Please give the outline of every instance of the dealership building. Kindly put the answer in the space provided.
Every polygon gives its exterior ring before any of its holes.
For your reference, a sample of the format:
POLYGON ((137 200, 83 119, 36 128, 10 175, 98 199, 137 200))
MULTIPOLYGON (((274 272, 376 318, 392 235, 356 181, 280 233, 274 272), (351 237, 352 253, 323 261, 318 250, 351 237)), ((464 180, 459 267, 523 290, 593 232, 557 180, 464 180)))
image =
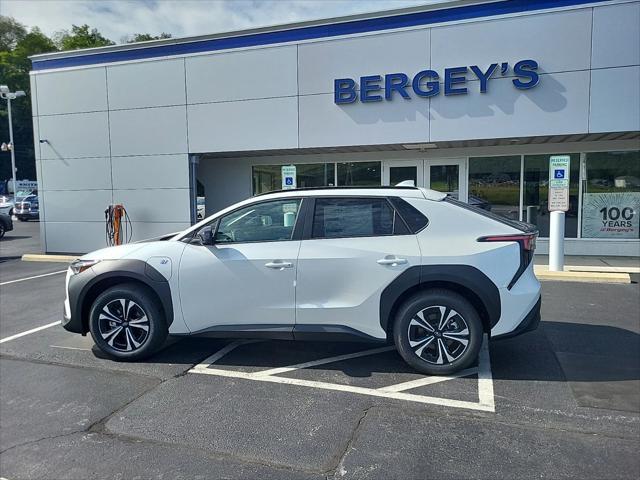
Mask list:
POLYGON ((253 195, 289 187, 393 185, 407 179, 499 214, 539 225, 539 252, 547 251, 549 228, 548 196, 551 158, 561 156, 569 160, 569 205, 565 217, 565 248, 567 254, 640 255, 640 1, 515 0, 511 1, 456 1, 428 6, 211 35, 32 56, 31 88, 41 214, 42 250, 49 252, 85 252, 105 246, 105 209, 111 204, 123 204, 131 218, 134 241, 184 229, 196 220, 196 196, 205 196, 207 214, 253 195))

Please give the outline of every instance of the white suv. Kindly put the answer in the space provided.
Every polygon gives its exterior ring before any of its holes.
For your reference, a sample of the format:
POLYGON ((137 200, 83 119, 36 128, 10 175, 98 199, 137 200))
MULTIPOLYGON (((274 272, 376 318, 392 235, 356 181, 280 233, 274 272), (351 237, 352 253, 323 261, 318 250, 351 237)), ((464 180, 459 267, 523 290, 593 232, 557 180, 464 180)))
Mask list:
POLYGON ((68 271, 64 326, 68 331, 92 335, 99 348, 112 357, 124 360, 140 360, 161 348, 168 335, 205 335, 217 337, 251 337, 299 340, 359 340, 395 343, 400 354, 415 369, 428 374, 448 374, 467 367, 476 360, 485 332, 493 338, 511 336, 536 328, 540 318, 540 285, 533 272, 532 259, 537 233, 531 225, 506 219, 468 205, 435 191, 410 187, 374 188, 335 188, 290 190, 257 196, 224 209, 183 232, 161 241, 142 242, 95 251, 74 262, 68 271))

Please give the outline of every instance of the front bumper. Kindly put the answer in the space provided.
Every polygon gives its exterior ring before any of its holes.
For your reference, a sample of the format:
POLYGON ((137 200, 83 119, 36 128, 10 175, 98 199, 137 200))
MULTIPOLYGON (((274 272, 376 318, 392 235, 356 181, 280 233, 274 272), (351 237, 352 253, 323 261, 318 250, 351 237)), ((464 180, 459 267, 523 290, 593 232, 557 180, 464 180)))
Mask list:
POLYGON ((29 219, 38 219, 39 217, 39 211, 34 212, 30 211, 15 211, 14 209, 14 214, 17 218, 22 219, 20 218, 29 219))
POLYGON ((537 329, 541 319, 541 295, 535 304, 529 312, 520 323, 513 331, 503 334, 490 337, 493 339, 502 339, 511 338, 533 330, 537 329))

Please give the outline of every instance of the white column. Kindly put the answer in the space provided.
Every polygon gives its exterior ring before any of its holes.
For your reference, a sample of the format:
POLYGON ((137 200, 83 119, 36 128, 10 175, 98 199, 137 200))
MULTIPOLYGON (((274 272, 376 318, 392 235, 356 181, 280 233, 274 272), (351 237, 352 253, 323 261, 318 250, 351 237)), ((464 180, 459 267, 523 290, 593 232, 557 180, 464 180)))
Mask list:
POLYGON ((564 271, 564 247, 565 225, 565 212, 559 211, 552 211, 550 214, 550 225, 549 248, 549 271, 564 271))

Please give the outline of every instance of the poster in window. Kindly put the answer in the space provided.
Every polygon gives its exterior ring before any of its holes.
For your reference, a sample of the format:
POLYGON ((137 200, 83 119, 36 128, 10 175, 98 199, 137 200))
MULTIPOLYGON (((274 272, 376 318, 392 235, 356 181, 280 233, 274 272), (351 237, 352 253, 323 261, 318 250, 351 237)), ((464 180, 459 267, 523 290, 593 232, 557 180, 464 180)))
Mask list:
POLYGON ((616 192, 612 193, 586 193, 583 198, 582 213, 582 237, 587 238, 632 239, 639 239, 640 213, 640 192, 616 192))

